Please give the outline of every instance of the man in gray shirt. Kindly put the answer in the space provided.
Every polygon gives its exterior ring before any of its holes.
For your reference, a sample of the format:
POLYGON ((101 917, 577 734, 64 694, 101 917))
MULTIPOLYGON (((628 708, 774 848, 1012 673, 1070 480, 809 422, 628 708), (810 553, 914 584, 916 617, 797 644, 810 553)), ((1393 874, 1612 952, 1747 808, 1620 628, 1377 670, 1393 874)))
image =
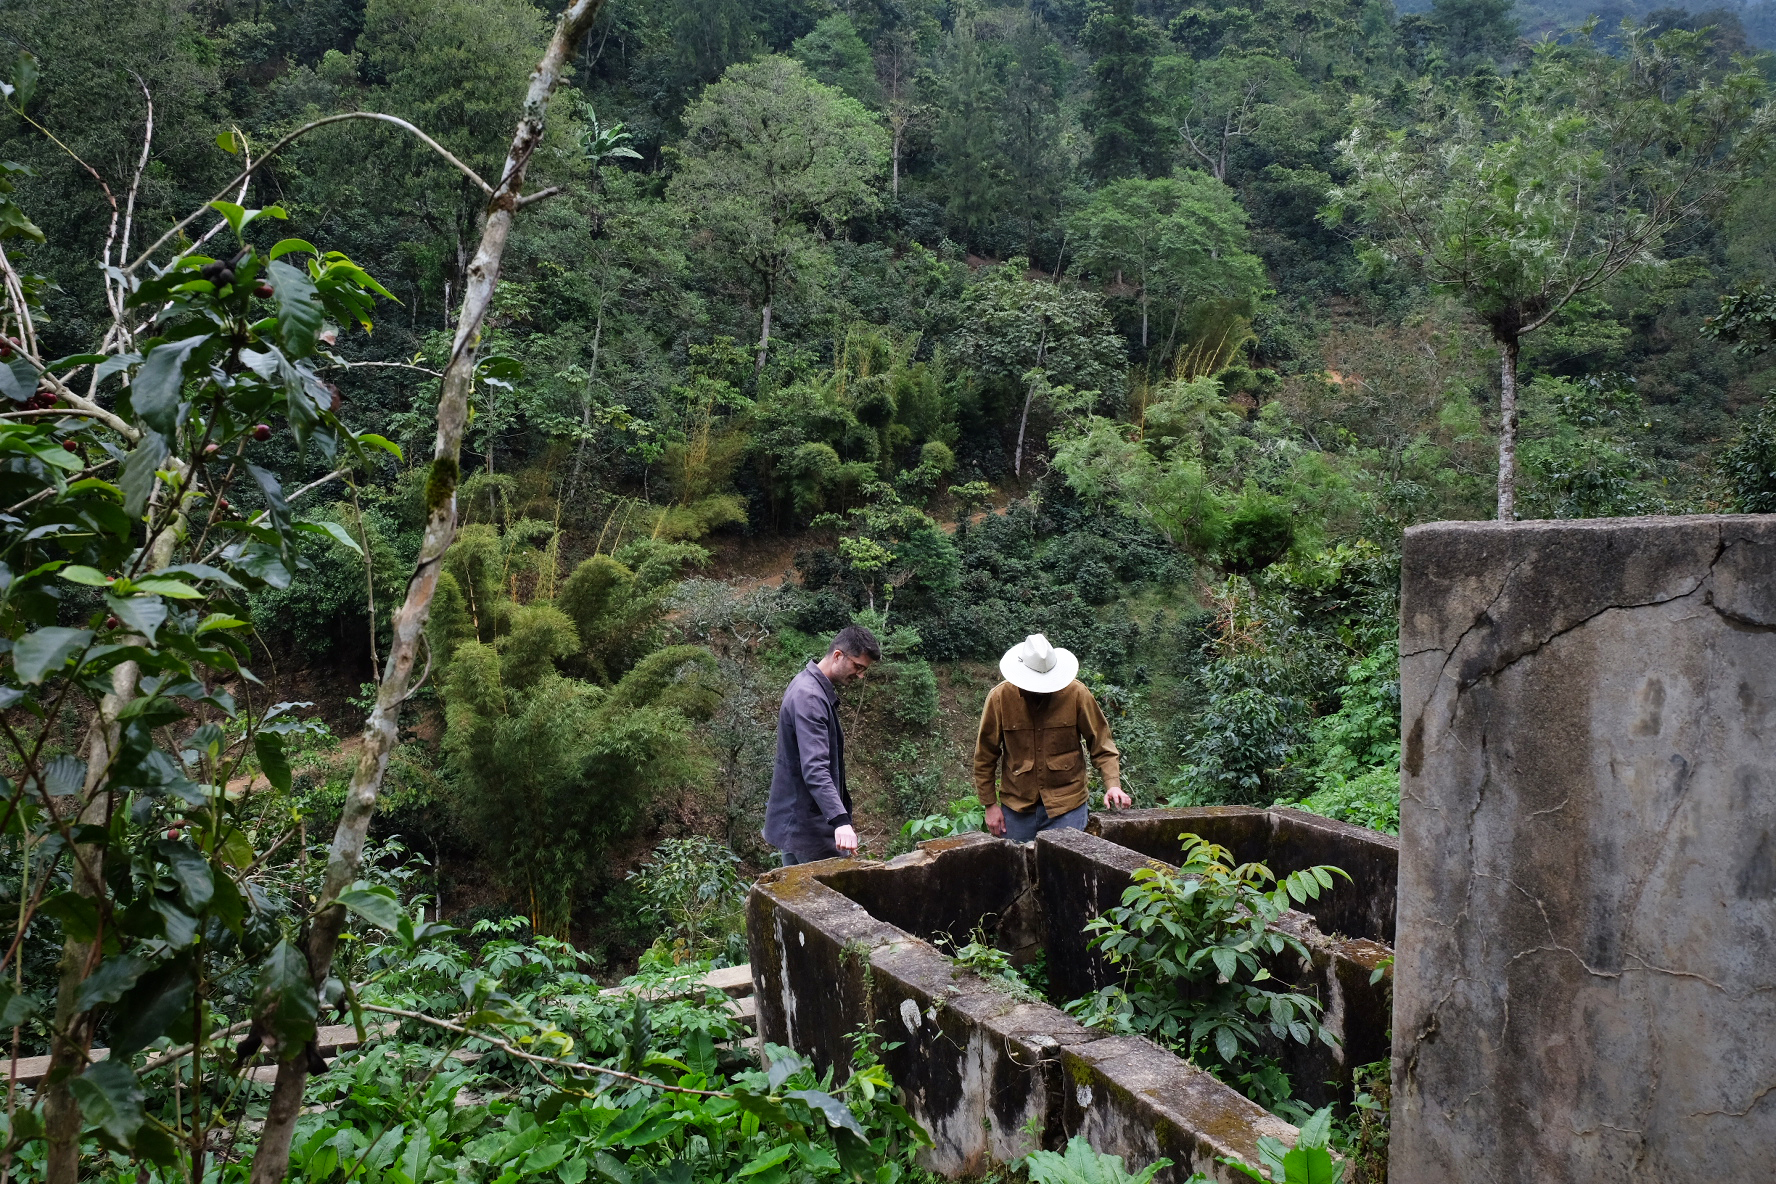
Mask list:
POLYGON ((852 624, 839 632, 824 659, 809 662, 787 686, 780 711, 776 756, 763 833, 765 840, 781 851, 783 866, 856 853, 858 843, 846 784, 843 734, 837 710, 837 687, 858 680, 881 655, 880 645, 869 629, 852 624))

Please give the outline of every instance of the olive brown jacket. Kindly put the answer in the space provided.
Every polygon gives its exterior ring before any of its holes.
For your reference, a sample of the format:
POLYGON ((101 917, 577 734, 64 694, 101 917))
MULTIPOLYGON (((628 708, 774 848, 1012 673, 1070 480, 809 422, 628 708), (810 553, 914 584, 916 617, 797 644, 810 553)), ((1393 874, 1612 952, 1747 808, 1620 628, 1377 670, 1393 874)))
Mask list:
POLYGON ((1025 811, 1042 802, 1051 818, 1072 810, 1086 802, 1088 771, 1081 745, 1108 785, 1120 784, 1119 755, 1106 718, 1091 692, 1077 679, 1048 696, 1029 696, 1007 681, 999 684, 988 695, 981 719, 974 760, 974 781, 980 803, 1025 811))

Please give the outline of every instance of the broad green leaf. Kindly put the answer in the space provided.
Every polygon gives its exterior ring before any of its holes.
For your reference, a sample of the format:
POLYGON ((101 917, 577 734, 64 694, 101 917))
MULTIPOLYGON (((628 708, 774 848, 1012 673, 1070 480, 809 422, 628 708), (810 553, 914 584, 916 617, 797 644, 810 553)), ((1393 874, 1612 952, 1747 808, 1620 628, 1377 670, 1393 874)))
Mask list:
POLYGON ((25 50, 21 50, 15 57, 10 81, 18 107, 21 111, 31 103, 39 77, 39 65, 36 56, 25 50))
POLYGON ((292 357, 304 357, 313 352, 316 338, 321 329, 324 311, 313 281, 302 271, 280 260, 269 263, 266 278, 273 290, 277 306, 277 321, 282 347, 292 357))
POLYGON ((782 1163, 794 1153, 793 1144, 784 1144, 763 1153, 733 1175, 737 1179, 752 1176, 782 1163))
POLYGON ((39 684, 51 674, 60 671, 69 660, 88 646, 93 638, 93 631, 56 626, 47 626, 25 635, 13 647, 14 671, 19 680, 29 685, 39 684))
POLYGON ((399 461, 404 461, 404 456, 400 447, 395 443, 380 435, 374 433, 365 432, 355 434, 353 438, 362 446, 382 450, 391 454, 399 461))
POLYGON ((80 1076, 69 1083, 69 1088, 79 1103, 83 1117, 100 1128, 116 1145, 128 1149, 145 1119, 143 1109, 144 1094, 135 1074, 121 1058, 110 1058, 88 1066, 80 1076))
POLYGON ((162 839, 156 841, 155 848, 166 862, 186 902, 194 913, 203 910, 210 902, 214 893, 213 875, 208 860, 193 845, 177 840, 162 839))
POLYGON ((0 1029, 8 1029, 22 1025, 41 1010, 41 1005, 38 1000, 27 994, 15 992, 12 983, 0 982, 0 1029))
POLYGON ((123 625, 146 637, 150 644, 156 643, 158 630, 164 623, 168 614, 167 606, 158 596, 148 595, 121 598, 107 595, 105 599, 108 607, 123 625))
POLYGON ((159 575, 152 575, 133 580, 130 587, 133 591, 151 595, 168 596, 177 599, 198 599, 202 597, 202 593, 187 583, 159 575))
POLYGON ((1020 1161, 1032 1184, 1148 1184, 1157 1173, 1173 1163, 1168 1159, 1161 1159, 1135 1174, 1126 1170, 1123 1157, 1094 1150, 1084 1137, 1074 1136, 1069 1140, 1064 1154, 1038 1150, 1020 1161))
POLYGON ((355 553, 362 555, 363 550, 359 542, 339 523, 328 521, 299 521, 293 524, 296 530, 305 532, 325 535, 332 538, 355 553))
POLYGON ((239 154, 239 148, 234 130, 230 129, 217 135, 214 140, 222 150, 232 156, 239 154))
POLYGON ((80 942, 90 942, 97 936, 99 917, 96 905, 92 900, 73 891, 68 890, 49 897, 39 907, 38 912, 60 921, 66 936, 80 942))
POLYGON ((848 1131, 862 1138, 868 1139, 864 1129, 850 1109, 843 1101, 823 1091, 806 1089, 787 1092, 784 1096, 801 1102, 824 1117, 830 1127, 848 1131))
POLYGON ((198 923, 195 917, 175 902, 156 896, 149 901, 150 909, 160 918, 168 944, 177 950, 192 944, 197 939, 198 923))
POLYGON ((303 1045, 314 1038, 315 1021, 319 1013, 319 1001, 307 962, 301 951, 286 938, 278 943, 266 957, 261 966, 255 996, 255 1014, 265 1031, 276 1037, 285 1061, 299 1053, 303 1045))
POLYGON ((243 207, 235 203, 222 200, 209 202, 210 207, 222 215, 227 223, 237 236, 241 232, 246 211, 243 207))
POLYGON ((129 402, 136 418, 164 439, 171 439, 176 429, 185 366, 192 353, 210 339, 208 335, 197 335, 158 345, 151 349, 129 388, 129 402))
POLYGON ((302 251, 319 256, 321 252, 314 246, 305 240, 291 237, 281 240, 271 248, 268 254, 268 259, 273 262, 292 252, 302 251))
POLYGON ((403 916, 398 900, 392 890, 385 886, 373 886, 360 884, 342 893, 338 899, 340 904, 377 927, 390 932, 396 932, 403 916))
POLYGON ((181 958, 145 973, 133 988, 124 995, 113 1009, 110 1030, 112 1054, 113 1058, 126 1058, 166 1034, 169 1028, 189 1019, 195 982, 190 966, 181 958))
POLYGON ((141 957, 117 955, 104 959, 95 971, 81 982, 76 994, 75 1007, 77 1011, 84 1012, 101 1003, 114 1003, 137 982, 151 964, 141 957))
POLYGON ((254 735, 254 748, 262 772, 270 783, 281 792, 289 793, 292 781, 292 770, 284 748, 283 737, 276 733, 257 730, 254 735))
POLYGON ((61 569, 59 573, 60 577, 74 583, 96 587, 106 587, 111 579, 92 567, 81 565, 70 565, 61 569))
POLYGON ((155 432, 150 431, 144 433, 137 445, 125 458, 120 468, 118 485, 124 494, 124 513, 132 519, 139 519, 143 516, 152 493, 158 470, 168 454, 168 446, 162 436, 155 432))
POLYGON ((203 620, 198 626, 196 632, 200 634, 218 629, 233 629, 245 626, 249 623, 244 620, 221 613, 212 613, 203 620))

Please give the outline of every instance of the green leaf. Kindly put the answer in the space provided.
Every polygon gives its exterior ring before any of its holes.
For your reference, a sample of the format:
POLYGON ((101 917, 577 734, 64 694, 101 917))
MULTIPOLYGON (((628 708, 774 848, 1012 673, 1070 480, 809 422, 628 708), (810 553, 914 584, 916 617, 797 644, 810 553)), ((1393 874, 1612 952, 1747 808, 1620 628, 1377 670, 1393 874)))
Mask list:
POLYGON ((293 524, 296 530, 311 533, 325 535, 332 538, 360 556, 364 553, 359 542, 339 523, 328 521, 298 521, 293 524))
POLYGON ((121 467, 118 484, 124 495, 124 512, 131 519, 142 519, 153 489, 158 470, 168 454, 167 442, 157 433, 151 431, 144 433, 137 445, 125 458, 121 467))
POLYGON ((144 1094, 135 1074, 121 1058, 111 1058, 88 1066, 80 1076, 68 1084, 78 1103, 84 1118, 98 1127, 119 1147, 129 1149, 145 1119, 143 1108, 144 1094))
POLYGON ((246 211, 243 207, 235 203, 222 200, 209 202, 210 207, 220 213, 238 238, 243 226, 243 222, 246 211))
POLYGON ((273 289, 277 307, 277 321, 281 343, 286 353, 293 357, 304 357, 312 353, 323 322, 324 312, 314 284, 306 273, 280 260, 269 263, 267 281, 273 289))
POLYGON ((382 450, 391 454, 399 461, 404 461, 403 452, 397 444, 380 435, 367 432, 355 434, 353 438, 362 446, 382 450))
POLYGON ((187 904, 194 913, 202 911, 210 902, 214 894, 213 875, 207 859, 194 846, 179 840, 162 839, 155 842, 155 848, 166 862, 187 904))
POLYGON ((96 587, 107 587, 111 580, 97 569, 82 565, 70 565, 61 569, 59 573, 60 577, 74 583, 96 587))
POLYGON ((98 968, 79 984, 74 1005, 77 1012, 84 1012, 101 1003, 114 1003, 133 987, 150 965, 145 959, 133 956, 113 956, 102 961, 98 968))
POLYGON ((392 933, 398 930, 403 915, 397 897, 391 888, 379 885, 360 884, 340 894, 339 903, 352 912, 379 928, 392 933))
POLYGON ((1332 1107, 1326 1107, 1317 1111, 1300 1127, 1295 1146, 1299 1148, 1325 1148, 1329 1143, 1332 1125, 1332 1107))
POLYGON ((22 683, 38 685, 51 674, 60 671, 69 660, 88 646, 94 637, 93 631, 56 626, 47 626, 26 635, 13 646, 14 673, 22 683))
POLYGON ((22 1025, 41 1010, 41 1003, 30 995, 15 991, 11 983, 0 982, 0 1029, 8 1029, 22 1025))
POLYGON ((287 254, 297 251, 304 251, 318 256, 321 252, 314 246, 305 240, 291 237, 281 240, 270 249, 268 256, 269 261, 275 261, 287 254))
POLYGON ((1032 1184, 1147 1184, 1160 1171, 1172 1165, 1170 1159, 1160 1159, 1137 1174, 1128 1172, 1121 1156, 1095 1151, 1084 1137, 1074 1136, 1069 1140, 1064 1154, 1038 1150, 1020 1161, 1032 1184))
POLYGON ((157 575, 153 575, 131 581, 131 590, 151 595, 168 596, 178 599, 198 599, 202 597, 202 593, 187 583, 157 575))
POLYGON ((784 1096, 801 1102, 824 1117, 830 1127, 851 1132, 861 1138, 867 1139, 864 1129, 850 1109, 842 1100, 823 1091, 806 1089, 787 1092, 784 1096))
POLYGON ((794 1148, 792 1144, 784 1144, 766 1151, 735 1173, 734 1178, 743 1178, 758 1174, 783 1162, 793 1154, 794 1148))
POLYGON ((78 942, 91 942, 97 936, 99 917, 96 905, 92 900, 69 889, 50 897, 39 906, 38 912, 60 921, 66 937, 78 942))
POLYGON ((143 975, 134 988, 127 992, 113 1009, 110 1030, 112 1054, 113 1058, 126 1058, 166 1034, 170 1027, 189 1018, 195 981, 191 968, 184 959, 163 965, 143 975))
POLYGON ((163 438, 170 439, 176 431, 185 366, 192 353, 210 339, 209 335, 198 335, 160 344, 152 349, 129 387, 130 406, 138 420, 163 438))
POLYGON ((18 108, 22 110, 29 105, 39 78, 39 70, 38 59, 28 51, 21 50, 15 58, 11 78, 11 83, 18 108))
POLYGON ((287 938, 277 944, 262 963, 255 995, 255 1014, 266 1032, 276 1037, 280 1050, 280 1059, 288 1060, 297 1055, 305 1044, 314 1038, 316 1019, 319 1013, 319 1001, 306 959, 287 938))
POLYGON ((283 737, 276 733, 256 730, 254 737, 254 747, 261 770, 271 784, 281 792, 289 793, 292 782, 292 770, 284 748, 283 737))
POLYGON ((108 607, 122 624, 146 637, 150 644, 155 644, 158 629, 165 623, 168 613, 165 603, 157 596, 134 596, 122 598, 107 595, 105 599, 108 607))
POLYGON ((240 154, 234 130, 230 129, 217 135, 214 140, 220 148, 231 156, 240 154))
POLYGON ((1234 979, 1237 971, 1237 958, 1235 952, 1227 947, 1217 946, 1210 950, 1210 956, 1221 976, 1231 983, 1234 979))

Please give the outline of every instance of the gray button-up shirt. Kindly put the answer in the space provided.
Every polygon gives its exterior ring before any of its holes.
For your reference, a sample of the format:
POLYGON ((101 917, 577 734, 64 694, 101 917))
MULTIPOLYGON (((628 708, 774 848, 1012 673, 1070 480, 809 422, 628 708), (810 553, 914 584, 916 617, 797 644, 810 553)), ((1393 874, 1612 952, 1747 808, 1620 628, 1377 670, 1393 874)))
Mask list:
POLYGON ((846 787, 843 734, 838 715, 836 688, 812 660, 793 679, 786 690, 780 711, 776 756, 762 837, 773 846, 796 855, 817 857, 833 851, 833 833, 837 827, 851 823, 851 801, 846 787))

